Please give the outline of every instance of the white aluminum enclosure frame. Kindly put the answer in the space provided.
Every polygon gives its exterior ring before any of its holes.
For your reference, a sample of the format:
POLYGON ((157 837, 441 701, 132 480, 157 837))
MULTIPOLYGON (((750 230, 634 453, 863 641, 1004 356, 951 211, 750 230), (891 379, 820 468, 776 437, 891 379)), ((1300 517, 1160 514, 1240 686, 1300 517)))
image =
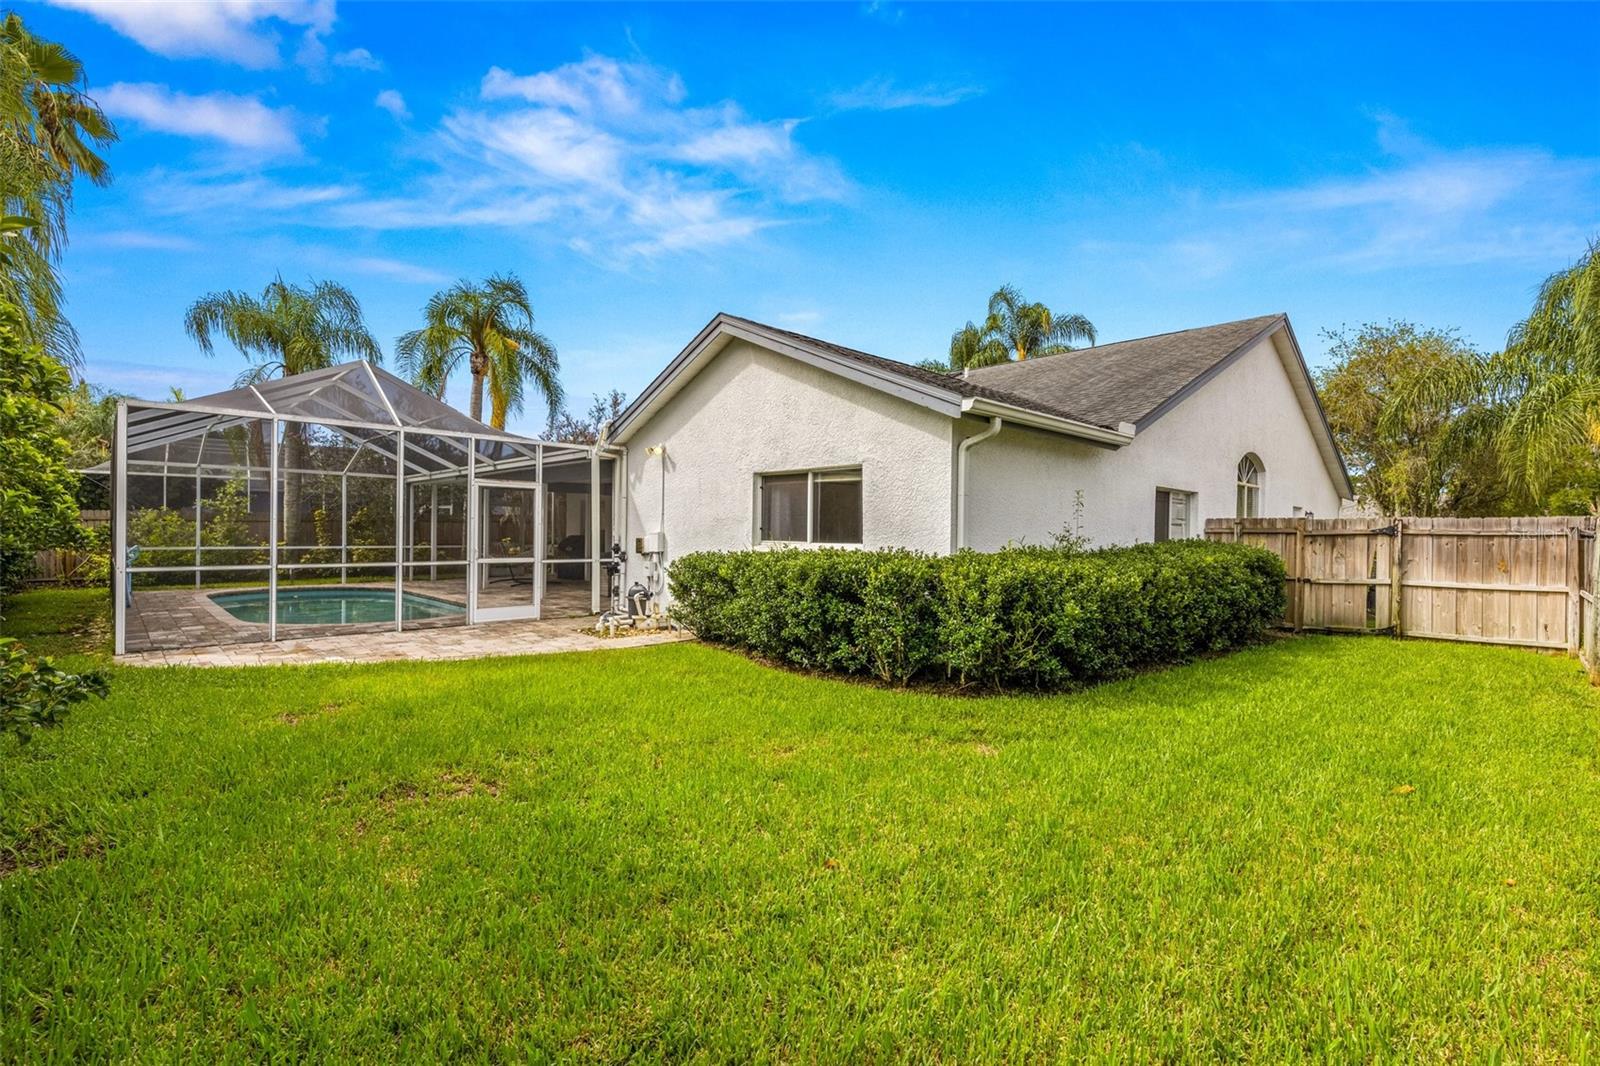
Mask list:
MULTIPOLYGON (((611 463, 610 528, 614 539, 623 540, 625 467, 613 450, 586 444, 546 441, 494 429, 470 419, 405 382, 363 361, 264 382, 189 401, 121 401, 117 406, 110 473, 115 654, 126 654, 130 595, 137 574, 193 573, 198 594, 205 574, 267 572, 266 640, 278 640, 278 575, 303 570, 337 571, 342 584, 352 568, 394 570, 395 631, 403 630, 406 571, 463 572, 466 586, 465 624, 494 620, 495 612, 478 610, 479 484, 533 473, 535 480, 516 484, 536 491, 533 618, 542 610, 547 560, 545 528, 549 495, 542 479, 545 461, 584 465, 589 492, 588 550, 580 557, 558 561, 589 566, 591 607, 597 612, 605 591, 602 563, 608 546, 599 542, 605 461, 611 463), (195 512, 192 566, 141 565, 129 557, 129 477, 161 476, 164 495, 169 477, 193 481, 195 512), (207 564, 206 551, 239 549, 204 545, 200 513, 204 481, 243 476, 249 485, 263 479, 268 487, 266 562, 207 564), (335 545, 282 545, 282 476, 291 472, 340 480, 338 563, 300 563, 280 560, 280 553, 335 545), (393 544, 362 544, 357 547, 393 551, 393 561, 351 562, 349 538, 349 487, 352 479, 393 479, 395 511, 393 544), (429 558, 418 560, 411 549, 412 503, 426 487, 436 502, 441 480, 465 484, 464 559, 438 560, 437 513, 430 506, 429 558), (348 439, 351 455, 343 470, 288 467, 280 444, 286 424, 323 426, 348 439), (265 467, 247 446, 243 460, 209 458, 206 445, 220 430, 247 425, 270 427, 265 467), (353 469, 368 450, 394 466, 392 474, 353 469), (172 459, 172 451, 196 443, 193 460, 172 459)), ((162 544, 153 550, 187 552, 189 548, 162 544)))

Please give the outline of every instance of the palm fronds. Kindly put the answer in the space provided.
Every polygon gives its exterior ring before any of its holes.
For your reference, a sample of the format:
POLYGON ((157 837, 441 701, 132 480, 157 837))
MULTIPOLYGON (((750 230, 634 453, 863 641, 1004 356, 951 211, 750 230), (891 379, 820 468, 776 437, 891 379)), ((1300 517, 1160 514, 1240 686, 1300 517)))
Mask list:
POLYGON ((490 397, 490 425, 503 429, 507 416, 521 412, 529 390, 543 396, 552 412, 560 408, 564 395, 559 379, 559 360, 552 342, 534 329, 535 319, 525 286, 515 275, 493 275, 480 284, 465 279, 431 297, 423 311, 424 326, 401 335, 396 346, 400 370, 422 389, 441 396, 449 380, 465 362, 472 378, 470 416, 482 421, 484 392, 490 397))

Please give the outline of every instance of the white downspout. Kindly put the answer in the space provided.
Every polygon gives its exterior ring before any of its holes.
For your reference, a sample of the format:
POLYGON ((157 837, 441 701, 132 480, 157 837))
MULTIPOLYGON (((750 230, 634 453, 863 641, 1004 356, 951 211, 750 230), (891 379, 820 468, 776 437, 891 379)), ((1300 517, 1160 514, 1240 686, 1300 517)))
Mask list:
POLYGON ((989 439, 999 433, 1002 427, 1002 419, 998 416, 993 416, 987 429, 975 435, 963 439, 958 446, 956 535, 953 550, 959 551, 966 546, 966 521, 968 474, 968 452, 974 446, 989 439))

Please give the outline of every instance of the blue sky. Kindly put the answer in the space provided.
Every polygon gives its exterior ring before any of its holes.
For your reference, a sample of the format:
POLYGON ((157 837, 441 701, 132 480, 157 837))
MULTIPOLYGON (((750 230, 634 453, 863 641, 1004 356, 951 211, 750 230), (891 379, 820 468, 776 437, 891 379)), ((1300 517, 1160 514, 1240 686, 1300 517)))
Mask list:
MULTIPOLYGON (((231 351, 203 358, 180 328, 186 304, 211 289, 258 289, 273 276, 339 279, 356 292, 387 351, 433 291, 454 279, 514 270, 527 283, 575 404, 613 385, 633 395, 716 311, 727 310, 901 359, 936 357, 1000 282, 1092 320, 1106 341, 1286 310, 1314 364, 1326 349, 1321 330, 1394 317, 1459 330, 1481 348, 1498 346, 1543 276, 1569 263, 1600 230, 1600 92, 1593 68, 1600 4, 967 6, 963 5, 542 6, 245 1, 228 6, 65 0, 19 7, 40 34, 63 41, 85 61, 93 93, 120 127, 111 189, 79 189, 65 274, 92 381, 145 396, 225 387, 241 363, 231 351)), ((512 424, 537 432, 542 406, 512 424)))

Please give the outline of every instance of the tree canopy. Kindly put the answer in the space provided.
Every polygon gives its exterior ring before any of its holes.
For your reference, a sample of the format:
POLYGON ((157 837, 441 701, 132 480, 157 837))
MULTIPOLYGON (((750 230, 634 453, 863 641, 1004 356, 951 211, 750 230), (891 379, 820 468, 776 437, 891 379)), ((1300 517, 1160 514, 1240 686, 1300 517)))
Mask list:
MULTIPOLYGON (((1081 314, 1055 314, 1043 303, 1027 301, 1016 287, 1004 284, 990 296, 983 326, 970 321, 952 334, 947 365, 953 371, 990 366, 1012 361, 1062 354, 1073 350, 1073 342, 1086 341, 1092 345, 1097 338, 1093 325, 1081 314)), ((929 364, 931 369, 942 364, 929 364)))
POLYGON ((220 334, 244 354, 250 365, 238 376, 241 384, 321 369, 357 358, 381 364, 383 352, 365 326, 359 302, 346 287, 331 281, 314 282, 308 287, 291 284, 277 276, 257 297, 237 290, 209 293, 190 306, 185 318, 185 330, 207 355, 214 354, 214 337, 220 334))
POLYGON ((117 139, 113 126, 87 93, 83 64, 61 44, 34 36, 20 16, 10 12, 0 19, 0 297, 14 307, 22 340, 37 344, 69 368, 80 364, 77 335, 63 314, 63 294, 55 268, 66 242, 66 222, 76 178, 81 176, 100 186, 112 180, 108 163, 98 154, 117 139))
POLYGON ((1516 495, 1540 510, 1593 510, 1600 506, 1600 253, 1600 243, 1592 243, 1574 265, 1545 279, 1529 316, 1511 329, 1505 350, 1433 364, 1400 384, 1384 412, 1384 431, 1394 433, 1406 423, 1442 407, 1476 412, 1470 428, 1493 446, 1503 477, 1516 495))
POLYGON ((526 288, 514 274, 493 275, 481 284, 465 280, 432 296, 424 310, 424 326, 401 335, 397 343, 399 365, 418 387, 442 396, 450 377, 464 365, 471 375, 470 417, 481 422, 485 390, 491 401, 490 426, 504 428, 508 414, 520 413, 529 390, 544 397, 552 413, 560 409, 563 393, 559 378, 559 359, 554 345, 534 328, 535 320, 526 288))
POLYGON ((22 310, 0 300, 0 588, 8 587, 31 566, 33 554, 42 549, 76 544, 80 535, 76 497, 77 476, 69 463, 69 445, 59 432, 59 419, 71 385, 67 371, 26 334, 22 310))
POLYGON ((586 412, 580 415, 563 408, 559 413, 553 412, 547 426, 546 436, 549 440, 572 443, 593 444, 597 442, 605 425, 620 416, 627 403, 626 394, 614 389, 605 395, 595 394, 586 412))
POLYGON ((1481 431, 1488 413, 1482 403, 1444 399, 1418 406, 1401 417, 1386 417, 1395 398, 1421 376, 1474 361, 1479 356, 1453 332, 1421 328, 1407 321, 1329 332, 1331 363, 1317 374, 1317 383, 1329 424, 1351 472, 1359 500, 1386 515, 1501 514, 1508 495, 1493 452, 1481 431))

